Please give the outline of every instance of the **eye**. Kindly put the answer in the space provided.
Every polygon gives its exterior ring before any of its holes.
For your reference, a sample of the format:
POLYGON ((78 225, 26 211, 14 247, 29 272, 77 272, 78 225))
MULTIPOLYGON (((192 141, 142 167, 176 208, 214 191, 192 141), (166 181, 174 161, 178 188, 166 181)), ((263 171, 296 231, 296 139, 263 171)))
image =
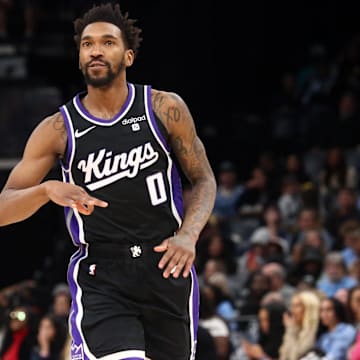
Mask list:
POLYGON ((82 42, 81 46, 82 44, 82 47, 88 47, 92 44, 88 41, 83 41, 85 42, 82 42))
POLYGON ((110 46, 114 44, 115 43, 111 40, 107 40, 105 43, 105 45, 110 46))

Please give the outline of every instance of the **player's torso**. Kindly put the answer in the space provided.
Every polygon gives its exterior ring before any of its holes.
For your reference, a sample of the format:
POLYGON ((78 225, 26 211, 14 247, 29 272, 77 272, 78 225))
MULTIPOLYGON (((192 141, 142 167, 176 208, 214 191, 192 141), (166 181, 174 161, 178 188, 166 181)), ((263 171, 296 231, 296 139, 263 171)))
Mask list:
POLYGON ((116 242, 124 244, 152 242, 159 242, 176 231, 181 222, 182 213, 181 184, 175 165, 171 159, 166 141, 166 132, 159 120, 155 118, 151 105, 151 88, 147 86, 128 84, 129 92, 127 100, 118 114, 112 120, 103 120, 91 116, 83 106, 79 95, 61 108, 67 129, 68 139, 66 158, 63 165, 63 176, 65 181, 82 186, 88 193, 109 203, 108 208, 96 208, 91 216, 83 216, 71 209, 66 209, 66 219, 69 230, 75 243, 98 242, 116 242))

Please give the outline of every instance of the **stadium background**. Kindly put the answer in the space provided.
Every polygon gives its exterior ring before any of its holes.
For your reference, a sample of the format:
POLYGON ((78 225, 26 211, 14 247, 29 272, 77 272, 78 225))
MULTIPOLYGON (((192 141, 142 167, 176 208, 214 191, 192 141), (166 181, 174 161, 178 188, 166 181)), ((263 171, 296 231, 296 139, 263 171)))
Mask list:
MULTIPOLYGON (((288 150, 273 143, 264 129, 264 123, 248 114, 265 115, 269 98, 279 87, 280 77, 287 71, 292 71, 307 63, 311 45, 324 44, 330 57, 334 55, 360 31, 360 23, 355 1, 250 1, 238 2, 234 1, 128 0, 122 2, 122 8, 129 11, 131 17, 138 19, 138 25, 143 28, 144 40, 137 60, 128 73, 128 79, 133 82, 151 83, 155 88, 175 91, 184 98, 192 112, 200 135, 207 148, 214 170, 223 159, 235 160, 240 170, 240 177, 246 178, 259 152, 270 149, 280 152, 288 150)), ((56 110, 59 104, 84 86, 77 65, 77 53, 72 40, 72 21, 82 8, 91 5, 91 1, 38 1, 41 11, 37 31, 30 40, 23 37, 23 5, 17 1, 9 14, 9 35, 0 41, 0 91, 2 98, 0 106, 0 186, 4 184, 10 169, 19 157, 26 138, 39 120, 56 110), (40 91, 33 89, 48 89, 49 99, 40 91)), ((31 218, 20 223, 0 228, 0 287, 28 278, 45 279, 51 272, 54 280, 61 280, 65 274, 68 255, 73 249, 64 229, 62 210, 49 203, 31 218)), ((59 173, 55 170, 49 177, 57 177, 59 173)))

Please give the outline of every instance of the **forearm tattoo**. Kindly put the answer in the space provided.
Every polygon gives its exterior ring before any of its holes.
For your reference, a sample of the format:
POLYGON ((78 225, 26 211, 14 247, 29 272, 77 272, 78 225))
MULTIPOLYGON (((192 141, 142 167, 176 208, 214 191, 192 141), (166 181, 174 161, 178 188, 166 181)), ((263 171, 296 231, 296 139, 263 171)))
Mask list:
POLYGON ((172 139, 171 143, 173 150, 180 162, 183 170, 185 174, 193 185, 190 201, 186 210, 182 228, 186 231, 192 233, 196 239, 206 223, 212 211, 215 199, 215 181, 213 173, 208 161, 204 147, 201 141, 198 137, 190 113, 184 104, 179 103, 176 95, 166 93, 156 92, 153 97, 153 108, 168 130, 172 139), (171 135, 174 122, 180 131, 175 131, 171 135), (169 106, 168 102, 172 103, 169 106), (177 103, 175 106, 174 101, 177 103))

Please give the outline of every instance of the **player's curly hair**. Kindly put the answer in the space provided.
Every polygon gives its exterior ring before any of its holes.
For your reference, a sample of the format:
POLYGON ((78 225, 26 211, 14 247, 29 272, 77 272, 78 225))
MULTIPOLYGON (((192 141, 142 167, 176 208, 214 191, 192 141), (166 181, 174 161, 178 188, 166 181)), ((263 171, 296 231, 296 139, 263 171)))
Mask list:
POLYGON ((95 5, 86 12, 82 17, 75 19, 73 23, 75 32, 74 39, 77 47, 79 50, 82 32, 87 25, 96 22, 106 22, 111 23, 120 28, 123 38, 127 47, 133 50, 136 57, 142 38, 140 35, 142 31, 139 27, 135 26, 137 20, 129 18, 127 12, 123 14, 119 4, 106 3, 106 4, 95 5))

